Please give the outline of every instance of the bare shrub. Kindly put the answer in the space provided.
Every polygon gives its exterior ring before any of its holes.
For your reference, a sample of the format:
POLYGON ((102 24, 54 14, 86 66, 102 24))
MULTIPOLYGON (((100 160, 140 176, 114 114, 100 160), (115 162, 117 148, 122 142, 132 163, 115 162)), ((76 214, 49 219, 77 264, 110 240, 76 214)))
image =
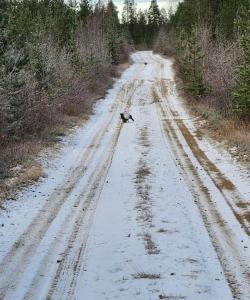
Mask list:
POLYGON ((107 40, 104 33, 102 29, 102 17, 97 13, 92 16, 88 21, 86 25, 82 24, 79 26, 77 34, 77 48, 80 65, 83 69, 84 73, 88 75, 97 74, 103 69, 110 67, 111 59, 109 55, 107 44, 107 40))
POLYGON ((24 185, 25 183, 25 185, 31 182, 38 181, 40 177, 44 176, 44 172, 41 166, 37 165, 33 165, 29 167, 23 172, 24 173, 20 176, 19 183, 19 184, 24 185))
POLYGON ((176 46, 175 43, 175 39, 173 35, 173 32, 169 31, 168 33, 163 27, 161 29, 160 27, 159 33, 155 42, 154 47, 154 52, 159 52, 168 57, 170 57, 174 56, 176 51, 175 50, 176 46))
POLYGON ((15 62, 12 67, 12 71, 5 75, 4 70, 2 70, 0 81, 0 98, 2 105, 0 109, 1 122, 1 134, 5 134, 13 136, 19 136, 39 133, 47 127, 51 126, 57 122, 58 108, 60 104, 60 96, 64 94, 69 88, 69 84, 73 75, 72 69, 70 65, 70 58, 62 48, 62 50, 48 38, 41 39, 39 45, 26 44, 29 61, 29 68, 16 68, 16 64, 21 60, 22 52, 11 48, 5 53, 5 57, 12 57, 15 62))
POLYGON ((224 141, 229 148, 229 150, 232 154, 245 161, 250 163, 250 125, 244 122, 239 122, 239 119, 229 118, 225 118, 213 107, 209 106, 205 103, 194 104, 196 105, 192 105, 192 112, 196 113, 203 116, 207 122, 203 124, 201 129, 209 129, 213 137, 214 138, 220 141, 224 141))
POLYGON ((229 114, 232 107, 232 93, 237 84, 237 68, 242 58, 242 51, 239 45, 239 41, 227 41, 222 39, 214 41, 211 36, 209 30, 205 25, 195 29, 195 33, 198 44, 202 51, 203 56, 202 59, 202 79, 204 86, 206 86, 209 93, 207 93, 206 99, 208 103, 218 108, 225 114, 229 114))
POLYGON ((5 137, 5 138, 0 139, 0 179, 4 179, 13 175, 12 167, 21 164, 26 161, 35 153, 39 151, 42 147, 46 145, 45 141, 37 140, 14 140, 10 138, 5 137))

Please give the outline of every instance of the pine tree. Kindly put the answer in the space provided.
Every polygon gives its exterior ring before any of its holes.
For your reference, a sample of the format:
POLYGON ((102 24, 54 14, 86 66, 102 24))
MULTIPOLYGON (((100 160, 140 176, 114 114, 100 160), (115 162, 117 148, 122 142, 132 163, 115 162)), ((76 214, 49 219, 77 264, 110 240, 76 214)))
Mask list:
POLYGON ((89 1, 90 0, 81 0, 80 5, 79 14, 79 18, 82 23, 83 21, 83 24, 86 24, 87 20, 87 18, 91 15, 92 11, 92 7, 89 1))
POLYGON ((132 38, 132 40, 134 40, 135 34, 136 14, 136 5, 134 0, 125 0, 122 14, 122 22, 128 30, 132 38))
POLYGON ((201 71, 202 67, 201 63, 201 59, 203 55, 199 46, 195 38, 194 31, 191 35, 187 35, 183 30, 179 37, 178 53, 181 64, 180 71, 186 82, 185 86, 188 91, 195 96, 200 96, 205 93, 205 88, 202 83, 201 71))
POLYGON ((111 58, 112 64, 117 65, 119 62, 120 55, 121 49, 121 42, 122 44, 121 38, 120 27, 119 23, 118 12, 112 0, 109 0, 107 7, 105 16, 104 21, 104 28, 106 35, 109 53, 109 54, 111 58))
POLYGON ((147 18, 147 12, 140 9, 137 14, 137 19, 135 27, 135 33, 134 40, 135 44, 140 46, 145 47, 146 42, 146 38, 147 18))
POLYGON ((234 99, 233 103, 234 107, 234 111, 241 117, 250 119, 250 22, 249 17, 245 26, 245 30, 242 36, 241 43, 242 48, 244 52, 244 60, 242 64, 239 68, 239 85, 237 90, 234 94, 234 99))
POLYGON ((158 27, 161 25, 162 20, 160 10, 158 5, 157 0, 151 0, 151 3, 148 12, 148 24, 153 26, 158 27))
POLYGON ((158 5, 157 0, 151 0, 151 3, 148 12, 148 44, 151 45, 152 45, 159 31, 160 26, 162 23, 162 19, 160 11, 158 5))

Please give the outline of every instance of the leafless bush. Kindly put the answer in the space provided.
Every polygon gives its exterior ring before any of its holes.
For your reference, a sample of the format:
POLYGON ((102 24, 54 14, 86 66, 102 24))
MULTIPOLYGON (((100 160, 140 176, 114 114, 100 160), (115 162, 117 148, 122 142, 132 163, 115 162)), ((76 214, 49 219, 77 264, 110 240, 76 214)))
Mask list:
POLYGON ((81 24, 78 29, 77 40, 77 46, 80 63, 84 70, 88 75, 99 73, 101 69, 107 68, 111 64, 111 59, 108 52, 107 41, 104 33, 102 29, 102 18, 99 14, 95 14, 95 15, 88 19, 87 25, 81 24))
MULTIPOLYGON (((26 134, 32 134, 40 132, 45 128, 52 125, 56 122, 56 117, 58 113, 58 109, 61 104, 60 96, 64 94, 70 86, 70 82, 73 76, 73 72, 70 63, 70 58, 63 49, 59 49, 57 45, 47 38, 41 38, 39 45, 31 45, 27 44, 26 52, 29 53, 29 68, 24 67, 17 69, 15 63, 11 72, 6 75, 2 72, 0 77, 0 97, 1 105, 0 112, 1 134, 5 135, 20 136, 26 134)), ((21 52, 11 48, 4 54, 8 59, 11 55, 16 63, 20 60, 21 52)))
POLYGON ((206 86, 210 92, 206 98, 209 104, 218 108, 226 114, 230 113, 232 102, 232 92, 236 86, 237 78, 237 69, 242 57, 242 51, 237 40, 235 41, 226 41, 222 39, 215 41, 211 38, 208 27, 202 26, 196 29, 195 33, 198 44, 202 51, 203 56, 202 59, 202 79, 204 86, 206 86))
POLYGON ((173 34, 170 30, 170 32, 165 32, 167 31, 163 28, 161 28, 155 42, 154 49, 155 52, 159 52, 169 57, 172 57, 175 53, 175 44, 173 36, 173 34))
POLYGON ((29 158, 35 153, 39 151, 42 147, 46 145, 47 144, 43 141, 39 140, 18 140, 16 141, 12 139, 6 139, 0 139, 0 154, 1 152, 0 159, 0 183, 2 179, 13 175, 13 171, 11 167, 16 166, 23 163, 24 161, 28 161, 29 158))

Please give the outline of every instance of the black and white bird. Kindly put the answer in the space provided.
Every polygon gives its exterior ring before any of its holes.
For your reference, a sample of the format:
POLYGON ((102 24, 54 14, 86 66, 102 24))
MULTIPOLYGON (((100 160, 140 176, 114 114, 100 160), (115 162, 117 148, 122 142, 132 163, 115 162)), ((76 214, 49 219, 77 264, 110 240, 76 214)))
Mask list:
POLYGON ((122 113, 120 113, 121 118, 124 123, 129 122, 130 118, 134 123, 134 120, 131 114, 130 114, 126 112, 122 113))

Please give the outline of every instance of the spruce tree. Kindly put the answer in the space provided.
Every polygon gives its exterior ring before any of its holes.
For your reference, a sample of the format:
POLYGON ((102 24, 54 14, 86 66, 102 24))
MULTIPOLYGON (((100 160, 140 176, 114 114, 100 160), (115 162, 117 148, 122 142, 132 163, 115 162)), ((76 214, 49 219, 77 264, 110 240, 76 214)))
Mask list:
POLYGON ((135 37, 135 33, 136 15, 136 5, 134 0, 125 0, 122 14, 122 22, 128 30, 132 38, 133 41, 135 37))
POLYGON ((244 60, 242 64, 239 68, 239 83, 237 91, 234 94, 234 102, 233 100, 234 111, 241 117, 250 119, 250 20, 248 19, 246 24, 245 26, 245 30, 242 36, 241 43, 242 48, 244 53, 244 60))
POLYGON ((92 7, 89 1, 90 0, 81 0, 80 5, 79 13, 79 17, 80 21, 84 24, 86 24, 87 20, 87 18, 91 15, 92 11, 92 7))
POLYGON ((160 26, 162 23, 162 19, 159 7, 158 6, 157 0, 151 0, 151 3, 148 12, 148 31, 147 40, 148 44, 152 46, 155 39, 159 31, 160 26))
POLYGON ((147 12, 140 9, 137 14, 137 19, 135 27, 135 33, 134 40, 135 44, 141 46, 141 47, 145 47, 146 43, 146 37, 147 19, 147 15, 146 17, 147 12))
POLYGON ((117 65, 119 62, 120 55, 121 49, 121 38, 120 27, 119 23, 118 12, 112 0, 109 0, 107 7, 105 16, 104 21, 104 30, 106 34, 107 41, 109 54, 110 55, 112 64, 117 65))

